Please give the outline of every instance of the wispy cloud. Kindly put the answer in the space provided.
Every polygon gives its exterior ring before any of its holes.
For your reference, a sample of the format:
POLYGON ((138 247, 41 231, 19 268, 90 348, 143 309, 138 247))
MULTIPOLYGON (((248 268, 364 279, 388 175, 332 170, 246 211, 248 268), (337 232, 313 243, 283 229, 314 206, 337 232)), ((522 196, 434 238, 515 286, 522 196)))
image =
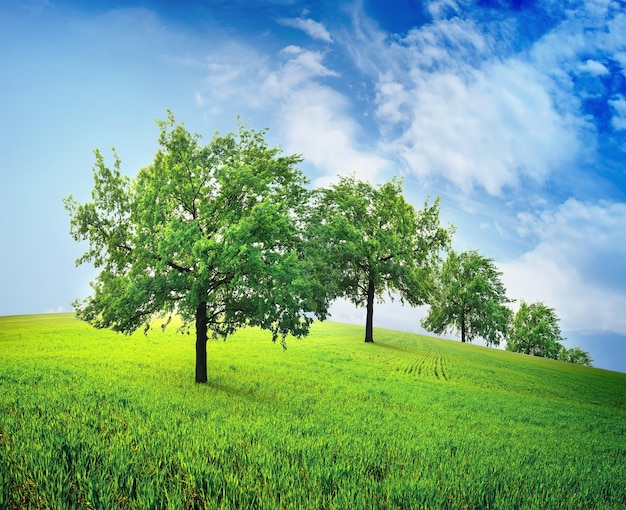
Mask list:
POLYGON ((363 132, 359 124, 352 116, 351 100, 326 81, 340 78, 341 74, 325 65, 325 53, 292 45, 285 47, 276 55, 265 54, 244 46, 229 44, 228 58, 220 58, 220 52, 207 56, 203 64, 207 72, 205 82, 208 88, 195 92, 196 104, 213 112, 221 111, 221 104, 233 105, 237 103, 251 113, 269 115, 273 130, 280 135, 281 144, 287 152, 303 154, 316 185, 326 184, 339 174, 355 172, 362 178, 373 180, 389 166, 389 161, 377 154, 372 146, 366 148, 358 141, 363 132))
POLYGON ((458 14, 463 4, 469 3, 465 0, 427 0, 425 3, 425 7, 428 13, 436 20, 453 16, 458 14))
POLYGON ((338 175, 343 175, 355 172, 360 179, 376 181, 380 173, 389 168, 390 162, 381 156, 374 150, 362 147, 358 140, 361 129, 359 125, 349 114, 349 105, 344 96, 328 87, 314 85, 302 89, 292 94, 281 110, 280 120, 282 133, 286 141, 286 146, 291 151, 304 154, 307 163, 314 165, 315 185, 320 186, 326 185, 338 175))
POLYGON ((276 69, 270 72, 262 85, 262 93, 272 98, 289 96, 288 95, 300 87, 307 85, 317 79, 327 77, 338 77, 340 74, 328 68, 323 64, 324 56, 322 52, 306 50, 300 47, 293 45, 285 47, 282 51, 280 55, 282 59, 281 65, 276 69))
POLYGON ((225 40, 216 45, 216 50, 199 57, 193 57, 185 56, 178 59, 181 65, 197 68, 204 75, 203 82, 203 87, 197 87, 194 91, 194 98, 197 105, 215 115, 224 116, 232 116, 236 113, 245 114, 245 109, 263 109, 268 101, 258 92, 259 86, 267 77, 270 71, 270 63, 266 55, 247 45, 231 40, 225 40))
POLYGON ((437 72, 424 76, 418 75, 404 92, 402 102, 396 94, 387 94, 391 84, 383 79, 378 83, 377 112, 382 121, 396 124, 400 129, 399 136, 389 138, 388 144, 401 156, 412 173, 421 176, 439 175, 468 193, 475 185, 483 188, 490 194, 499 195, 505 187, 517 187, 523 176, 540 182, 546 179, 550 171, 572 160, 576 153, 572 148, 577 146, 577 133, 570 117, 560 115, 556 110, 540 76, 524 62, 512 59, 504 62, 492 62, 463 76, 447 72, 437 72))
POLYGON ((366 150, 360 147, 357 141, 361 130, 358 124, 351 116, 349 99, 329 85, 324 84, 320 80, 328 78, 337 78, 340 74, 324 66, 324 54, 294 46, 288 46, 281 51, 282 63, 268 74, 261 86, 262 95, 272 101, 276 109, 276 120, 285 142, 285 148, 292 152, 302 153, 305 157, 308 164, 312 164, 317 177, 316 184, 325 184, 337 175, 355 172, 363 179, 375 180, 378 173, 388 167, 388 162, 370 149, 366 150))
POLYGON ((304 31, 308 35, 312 38, 329 43, 333 42, 332 38, 330 34, 323 24, 310 18, 299 17, 297 18, 281 18, 277 19, 279 24, 304 31))

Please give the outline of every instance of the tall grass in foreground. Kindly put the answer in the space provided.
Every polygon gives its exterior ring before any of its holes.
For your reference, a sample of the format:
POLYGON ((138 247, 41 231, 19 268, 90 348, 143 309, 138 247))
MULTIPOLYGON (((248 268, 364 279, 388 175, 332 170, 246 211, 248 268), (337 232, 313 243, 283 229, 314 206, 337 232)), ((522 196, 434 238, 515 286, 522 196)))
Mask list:
POLYGON ((67 315, 0 317, 0 508, 568 508, 626 508, 626 375, 405 333, 377 329, 375 344, 363 344, 361 327, 329 323, 315 325, 309 338, 289 341, 287 351, 272 343, 269 335, 250 328, 225 341, 209 342, 209 384, 197 385, 193 383, 194 337, 176 333, 176 327, 126 337, 106 331, 97 331, 67 315))

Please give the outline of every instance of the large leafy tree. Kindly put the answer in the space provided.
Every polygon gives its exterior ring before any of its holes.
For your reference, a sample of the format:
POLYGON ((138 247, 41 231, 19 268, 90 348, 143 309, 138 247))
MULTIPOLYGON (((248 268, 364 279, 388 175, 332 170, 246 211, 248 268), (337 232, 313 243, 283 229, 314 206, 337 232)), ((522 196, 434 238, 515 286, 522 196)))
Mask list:
POLYGON ((554 309, 547 306, 543 302, 528 303, 522 301, 519 308, 514 317, 506 348, 507 350, 546 358, 557 359, 564 348, 560 342, 564 339, 561 334, 558 317, 554 309))
POLYGON ((240 327, 251 325, 271 330, 275 340, 288 334, 299 336, 307 334, 314 313, 322 319, 326 312, 313 294, 303 252, 302 206, 308 202, 305 178, 297 168, 300 156, 286 156, 265 142, 265 131, 254 131, 241 124, 238 132, 220 136, 216 134, 208 144, 202 146, 199 135, 190 133, 169 111, 167 120, 160 122, 159 150, 152 164, 140 170, 133 180, 121 174, 119 159, 116 154, 113 169, 107 166, 100 152, 96 151, 92 200, 81 205, 70 196, 64 201, 71 218, 71 233, 75 240, 88 242, 87 251, 76 263, 91 262, 99 271, 90 297, 74 304, 78 317, 98 327, 130 333, 159 315, 179 314, 188 326, 196 325, 196 382, 207 382, 206 344, 209 332, 225 337, 240 327))
POLYGON ((316 244, 316 249, 310 251, 318 253, 318 276, 315 281, 324 283, 326 295, 331 299, 339 297, 347 298, 356 305, 366 307, 366 321, 365 342, 373 342, 373 318, 374 304, 387 291, 413 306, 421 305, 429 301, 436 266, 440 263, 440 252, 450 244, 451 229, 441 228, 439 220, 439 199, 418 212, 403 196, 401 182, 395 179, 378 186, 358 180, 353 176, 339 178, 339 183, 318 191, 315 199, 310 224, 310 241, 316 244))
POLYGON ((437 334, 452 331, 459 333, 462 342, 471 341, 480 336, 489 345, 498 345, 506 333, 512 312, 506 305, 511 301, 506 296, 506 290, 501 281, 501 275, 491 259, 487 258, 472 250, 459 253, 452 250, 443 264, 437 280, 437 288, 427 316, 421 322, 425 329, 437 334))

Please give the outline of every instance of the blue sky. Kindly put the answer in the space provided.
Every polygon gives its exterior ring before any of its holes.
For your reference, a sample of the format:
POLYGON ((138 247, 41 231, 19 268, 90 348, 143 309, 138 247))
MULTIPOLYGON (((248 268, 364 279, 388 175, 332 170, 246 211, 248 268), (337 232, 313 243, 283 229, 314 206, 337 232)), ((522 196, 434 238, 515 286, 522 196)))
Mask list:
MULTIPOLYGON (((626 2, 614 0, 481 1, 477 0, 302 2, 293 0, 237 1, 112 1, 0 0, 0 155, 0 228, 0 315, 69 310, 72 299, 87 295, 93 269, 73 266, 82 249, 70 239, 68 219, 61 202, 70 193, 83 202, 90 198, 94 148, 116 148, 129 175, 151 162, 157 148, 157 119, 163 119, 167 107, 192 130, 206 136, 235 129, 238 114, 256 128, 270 127, 269 138, 287 152, 304 154, 303 170, 314 185, 326 185, 340 174, 352 173, 377 183, 396 175, 404 178, 406 196, 418 207, 426 197, 441 196, 442 220, 457 225, 456 249, 473 248, 496 260, 511 299, 543 302, 557 310, 569 346, 578 345, 591 353, 596 366, 626 372, 626 2)), ((389 300, 375 309, 375 325, 418 332, 424 309, 404 309, 389 300)), ((333 319, 363 323, 364 312, 340 301, 333 308, 333 319)))

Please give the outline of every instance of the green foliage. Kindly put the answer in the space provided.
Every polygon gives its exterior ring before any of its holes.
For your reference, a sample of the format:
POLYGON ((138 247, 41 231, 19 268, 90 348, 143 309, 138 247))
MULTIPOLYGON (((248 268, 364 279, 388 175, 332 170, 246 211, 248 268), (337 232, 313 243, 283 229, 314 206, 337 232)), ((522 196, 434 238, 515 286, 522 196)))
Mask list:
POLYGON ((95 330, 67 315, 0 318, 0 508, 195 508, 442 508, 505 508, 567 509, 624 508, 626 501, 623 482, 626 478, 626 375, 492 349, 392 331, 377 330, 377 343, 369 346, 359 342, 360 328, 348 325, 315 323, 306 342, 291 342, 287 352, 267 341, 271 334, 252 327, 235 333, 228 342, 210 341, 207 347, 215 367, 207 385, 193 385, 188 369, 194 353, 187 336, 156 327, 145 336, 138 332, 125 338, 105 330, 95 330))
POLYGON ((572 363, 579 364, 586 366, 592 366, 592 360, 589 353, 583 350, 579 347, 576 346, 569 349, 563 347, 559 352, 557 359, 568 362, 572 363))
POLYGON ((437 281, 437 288, 428 315, 422 321, 422 326, 428 331, 440 334, 452 329, 460 333, 462 342, 471 341, 478 337, 483 338, 487 344, 499 345, 507 331, 511 313, 506 304, 510 302, 506 295, 506 290, 501 281, 501 274, 494 265, 493 260, 482 256, 476 251, 470 250, 459 254, 452 250, 443 265, 437 281))
POLYGON ((508 350, 553 359, 557 359, 564 348, 560 342, 565 339, 561 336, 559 320, 555 310, 540 302, 528 304, 524 300, 514 317, 506 348, 508 350))
POLYGON ((199 343, 205 342, 207 328, 216 335, 225 336, 244 326, 258 326, 272 331, 274 341, 279 336, 307 334, 314 313, 323 318, 326 312, 309 283, 312 279, 302 262, 304 231, 301 208, 308 202, 309 193, 305 188, 306 180, 296 166, 302 159, 298 156, 283 156, 278 149, 269 147, 264 139, 265 131, 254 131, 241 124, 238 132, 220 136, 216 134, 208 144, 200 145, 200 136, 189 133, 182 124, 177 124, 170 111, 167 121, 159 122, 161 147, 151 165, 142 169, 133 180, 122 175, 117 154, 113 169, 107 167, 101 154, 97 150, 92 201, 81 205, 70 196, 65 202, 71 218, 71 233, 76 241, 87 241, 89 248, 77 263, 91 262, 101 271, 92 285, 94 293, 84 301, 75 303, 78 317, 98 327, 130 333, 160 314, 179 314, 189 325, 195 318, 199 343))
POLYGON ((433 276, 442 250, 448 247, 453 229, 445 229, 439 226, 439 199, 430 205, 426 202, 422 210, 417 211, 404 199, 401 182, 395 179, 376 187, 367 182, 362 182, 353 177, 341 177, 338 183, 318 192, 315 198, 310 225, 310 238, 315 245, 325 275, 326 291, 329 296, 346 298, 358 306, 366 306, 368 310, 368 321, 366 331, 366 341, 371 341, 371 320, 375 298, 381 301, 385 291, 416 307, 427 302, 432 292, 433 276))

